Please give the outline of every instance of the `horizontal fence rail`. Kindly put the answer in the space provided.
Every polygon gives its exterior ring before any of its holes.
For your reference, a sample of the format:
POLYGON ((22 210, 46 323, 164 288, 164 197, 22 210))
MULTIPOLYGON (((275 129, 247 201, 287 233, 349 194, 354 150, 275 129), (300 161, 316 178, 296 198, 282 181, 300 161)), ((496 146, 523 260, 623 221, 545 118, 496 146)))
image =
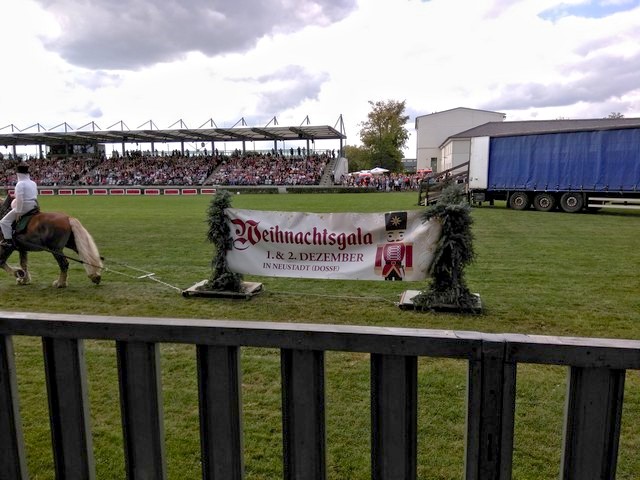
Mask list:
POLYGON ((42 337, 56 479, 95 479, 84 354, 84 339, 114 340, 118 367, 126 475, 130 479, 166 479, 166 467, 159 345, 163 343, 183 343, 196 345, 199 400, 202 479, 244 479, 240 353, 243 346, 280 349, 282 393, 283 469, 285 479, 325 479, 325 351, 361 352, 371 354, 371 477, 376 480, 417 478, 417 357, 453 358, 468 361, 466 449, 464 470, 466 479, 511 479, 517 363, 568 366, 561 479, 615 479, 626 369, 640 369, 640 341, 396 328, 233 321, 69 315, 5 312, 0 313, 0 479, 28 479, 20 414, 12 336, 42 337))

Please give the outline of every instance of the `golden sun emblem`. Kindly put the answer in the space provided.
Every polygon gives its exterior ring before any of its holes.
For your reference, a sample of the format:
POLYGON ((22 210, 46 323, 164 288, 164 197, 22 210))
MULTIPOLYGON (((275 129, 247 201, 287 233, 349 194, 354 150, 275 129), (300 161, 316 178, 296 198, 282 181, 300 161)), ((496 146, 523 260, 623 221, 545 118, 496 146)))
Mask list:
POLYGON ((389 221, 392 226, 396 227, 401 224, 402 221, 400 217, 398 216, 393 216, 389 221))

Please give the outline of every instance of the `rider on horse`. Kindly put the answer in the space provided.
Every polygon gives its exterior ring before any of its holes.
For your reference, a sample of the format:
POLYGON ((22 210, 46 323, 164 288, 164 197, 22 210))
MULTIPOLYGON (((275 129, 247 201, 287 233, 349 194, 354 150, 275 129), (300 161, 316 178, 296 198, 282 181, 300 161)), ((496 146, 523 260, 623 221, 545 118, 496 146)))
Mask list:
POLYGON ((0 221, 0 227, 4 240, 0 243, 0 247, 11 249, 15 247, 13 240, 12 224, 22 216, 38 206, 37 198, 38 192, 36 183, 30 178, 28 165, 22 163, 17 166, 17 175, 18 181, 15 187, 15 207, 12 202, 12 208, 0 221))

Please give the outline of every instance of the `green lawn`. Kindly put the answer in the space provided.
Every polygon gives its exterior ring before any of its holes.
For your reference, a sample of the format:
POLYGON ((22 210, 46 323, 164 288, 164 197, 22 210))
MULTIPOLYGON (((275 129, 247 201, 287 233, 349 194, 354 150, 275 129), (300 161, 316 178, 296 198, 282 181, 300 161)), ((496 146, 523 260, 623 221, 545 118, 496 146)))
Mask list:
MULTIPOLYGON (((500 206, 473 209, 476 261, 467 271, 468 286, 482 297, 486 310, 483 316, 425 313, 400 310, 395 304, 403 290, 425 288, 424 282, 378 282, 245 277, 263 283, 266 291, 249 301, 183 298, 175 288, 135 277, 147 272, 176 288, 185 288, 209 276, 212 247, 206 240, 206 213, 211 197, 41 197, 42 209, 64 211, 79 218, 96 239, 108 268, 99 287, 90 283, 79 264, 72 263, 68 289, 51 288, 58 269, 49 253, 31 254, 32 285, 19 288, 9 276, 0 271, 0 305, 2 310, 134 316, 178 317, 369 325, 640 339, 640 215, 620 211, 578 215, 512 211, 500 206)), ((466 363, 459 361, 422 358, 419 363, 419 478, 462 479, 464 450, 466 363)), ((327 353, 327 459, 330 479, 369 479, 369 361, 367 355, 332 352, 327 353)), ((514 479, 558 478, 566 371, 559 367, 521 365, 518 369, 514 479)), ((247 348, 242 353, 246 470, 248 479, 269 479, 281 477, 280 363, 278 350, 247 348)), ((169 478, 199 479, 198 414, 194 346, 162 345, 164 406, 169 478)), ((88 341, 86 347, 97 470, 99 479, 121 479, 124 474, 115 354, 112 342, 88 341)), ((41 347, 38 338, 15 338, 19 386, 30 474, 37 479, 53 478, 41 347)), ((235 195, 232 206, 240 208, 321 212, 340 211, 375 212, 416 208, 416 193, 338 194, 235 195)), ((639 379, 636 372, 628 372, 626 385, 618 479, 632 479, 640 477, 640 435, 636 420, 640 412, 639 379)))

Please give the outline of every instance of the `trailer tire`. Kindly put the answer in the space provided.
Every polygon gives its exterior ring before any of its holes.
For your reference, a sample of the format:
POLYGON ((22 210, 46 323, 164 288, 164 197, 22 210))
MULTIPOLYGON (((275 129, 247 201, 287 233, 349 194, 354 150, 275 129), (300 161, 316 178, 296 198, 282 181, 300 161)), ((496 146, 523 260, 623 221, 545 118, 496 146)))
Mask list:
POLYGON ((569 213, 576 213, 582 210, 584 206, 584 198, 581 193, 573 192, 567 192, 562 195, 560 202, 560 206, 563 211, 569 213))
POLYGON ((534 210, 546 212, 551 211, 555 209, 557 204, 555 196, 550 193, 542 192, 535 195, 533 202, 534 210))
POLYGON ((529 196, 526 192, 521 191, 519 192, 515 192, 510 196, 509 201, 509 205, 511 209, 518 210, 525 210, 529 208, 531 203, 529 196))

